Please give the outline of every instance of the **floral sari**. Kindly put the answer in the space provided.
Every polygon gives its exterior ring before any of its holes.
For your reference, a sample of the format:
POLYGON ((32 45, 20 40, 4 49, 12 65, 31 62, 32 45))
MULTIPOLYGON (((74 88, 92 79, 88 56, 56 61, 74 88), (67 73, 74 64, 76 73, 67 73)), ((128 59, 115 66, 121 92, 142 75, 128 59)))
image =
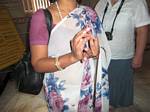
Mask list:
POLYGON ((48 47, 48 55, 54 57, 56 57, 71 52, 70 41, 74 36, 74 35, 82 29, 86 27, 90 27, 92 32, 94 36, 98 38, 100 43, 100 52, 99 59, 95 59, 91 58, 87 60, 82 63, 81 62, 77 62, 69 66, 63 70, 52 73, 45 73, 44 84, 46 96, 46 99, 48 103, 49 112, 94 112, 92 111, 99 112, 108 112, 109 110, 109 102, 108 91, 109 93, 108 78, 107 70, 110 60, 110 51, 107 42, 105 34, 102 28, 101 23, 96 13, 91 8, 83 6, 81 6, 75 9, 53 28, 50 39, 48 47))

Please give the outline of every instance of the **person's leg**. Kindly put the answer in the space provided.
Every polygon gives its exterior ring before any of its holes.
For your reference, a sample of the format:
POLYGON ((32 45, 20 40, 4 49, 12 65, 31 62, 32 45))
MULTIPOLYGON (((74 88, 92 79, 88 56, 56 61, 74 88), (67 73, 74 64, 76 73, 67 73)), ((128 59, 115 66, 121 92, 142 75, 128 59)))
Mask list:
POLYGON ((132 90, 134 90, 133 86, 134 88, 133 81, 134 81, 133 78, 133 69, 131 64, 132 62, 132 60, 126 60, 124 63, 124 68, 123 72, 122 79, 124 79, 122 83, 122 95, 119 103, 121 107, 127 107, 133 105, 133 95, 134 91, 132 90))
POLYGON ((108 70, 110 91, 110 105, 114 107, 127 106, 132 105, 133 103, 133 71, 131 67, 131 60, 112 60, 108 70))

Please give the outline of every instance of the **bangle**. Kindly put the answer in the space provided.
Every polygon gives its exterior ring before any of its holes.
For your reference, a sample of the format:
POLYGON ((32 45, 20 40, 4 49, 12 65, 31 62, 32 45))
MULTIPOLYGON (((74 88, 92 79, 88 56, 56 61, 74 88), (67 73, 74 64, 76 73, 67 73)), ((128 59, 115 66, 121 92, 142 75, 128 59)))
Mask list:
POLYGON ((61 71, 64 69, 60 66, 59 62, 58 58, 59 60, 59 57, 56 57, 55 60, 55 65, 58 70, 61 71))

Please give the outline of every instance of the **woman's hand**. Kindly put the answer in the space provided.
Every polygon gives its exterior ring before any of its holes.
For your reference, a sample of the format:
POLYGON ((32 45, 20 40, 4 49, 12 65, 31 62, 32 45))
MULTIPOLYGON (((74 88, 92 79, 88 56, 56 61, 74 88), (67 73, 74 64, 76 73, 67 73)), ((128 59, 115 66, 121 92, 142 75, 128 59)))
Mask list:
POLYGON ((132 62, 132 66, 134 69, 138 69, 141 68, 143 60, 143 56, 137 56, 135 55, 132 62))
POLYGON ((88 43, 89 45, 89 47, 84 49, 85 54, 87 58, 98 58, 99 54, 100 49, 99 51, 99 45, 98 38, 95 37, 90 33, 89 37, 90 35, 90 39, 88 43))
POLYGON ((98 57, 99 53, 99 46, 98 39, 93 36, 89 28, 86 28, 77 33, 71 42, 72 53, 75 58, 81 61, 82 60, 84 60, 88 58, 98 57))
POLYGON ((72 40, 71 41, 72 55, 73 53, 74 58, 75 58, 80 61, 81 60, 82 60, 84 56, 83 53, 84 46, 85 42, 88 42, 88 38, 84 38, 87 37, 88 34, 86 33, 86 29, 84 29, 82 30, 76 34, 72 40))

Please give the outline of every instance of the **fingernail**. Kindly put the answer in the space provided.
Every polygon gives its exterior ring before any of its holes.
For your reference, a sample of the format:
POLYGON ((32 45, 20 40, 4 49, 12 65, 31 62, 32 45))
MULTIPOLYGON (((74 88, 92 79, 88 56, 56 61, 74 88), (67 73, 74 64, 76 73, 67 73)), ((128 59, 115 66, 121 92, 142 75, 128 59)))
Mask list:
POLYGON ((86 34, 86 31, 83 31, 83 34, 86 34))
POLYGON ((82 37, 80 40, 81 41, 83 41, 82 37))
POLYGON ((87 57, 84 57, 83 60, 86 61, 87 59, 87 57))
POLYGON ((90 31, 91 29, 89 27, 85 30, 87 31, 90 31))
POLYGON ((86 51, 88 51, 88 47, 87 46, 83 49, 86 51))

